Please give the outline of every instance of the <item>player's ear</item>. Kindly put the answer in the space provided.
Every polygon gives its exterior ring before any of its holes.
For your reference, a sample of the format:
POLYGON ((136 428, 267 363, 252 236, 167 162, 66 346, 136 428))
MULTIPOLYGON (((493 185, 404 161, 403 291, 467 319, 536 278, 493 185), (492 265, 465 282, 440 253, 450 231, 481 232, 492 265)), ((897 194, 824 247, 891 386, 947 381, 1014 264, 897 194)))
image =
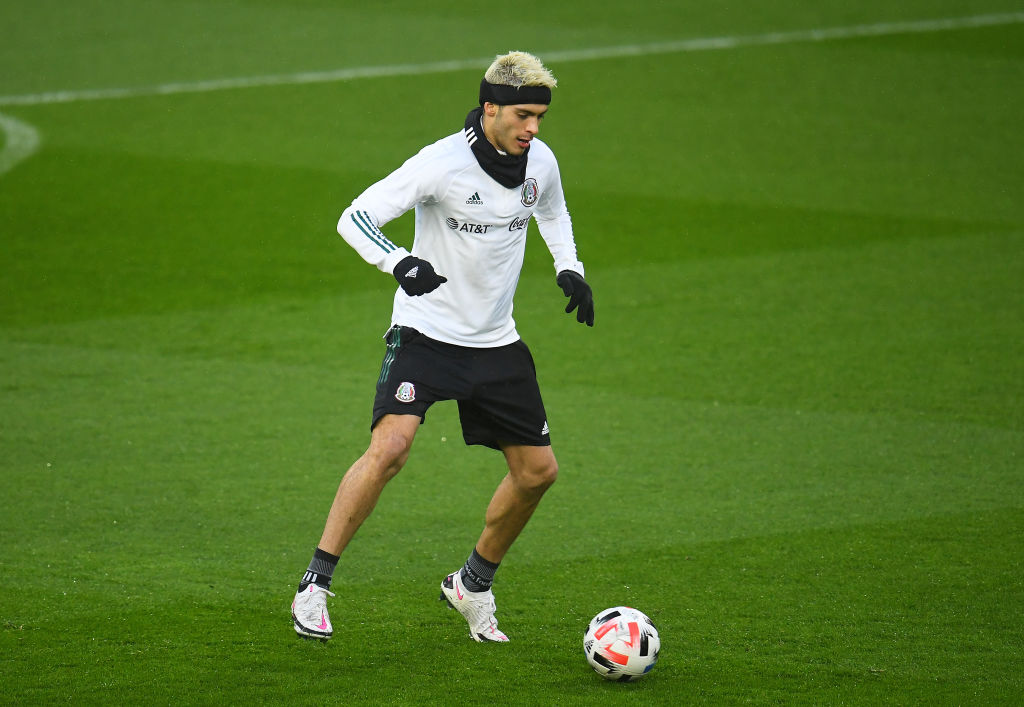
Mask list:
POLYGON ((498 113, 499 106, 493 103, 489 102, 484 102, 483 108, 484 112, 488 117, 492 118, 498 113))

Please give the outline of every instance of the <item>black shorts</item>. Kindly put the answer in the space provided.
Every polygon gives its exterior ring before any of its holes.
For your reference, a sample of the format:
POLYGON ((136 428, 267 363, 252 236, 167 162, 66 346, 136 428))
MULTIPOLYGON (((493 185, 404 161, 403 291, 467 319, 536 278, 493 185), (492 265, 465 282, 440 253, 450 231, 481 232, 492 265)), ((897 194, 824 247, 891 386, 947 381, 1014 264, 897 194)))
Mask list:
POLYGON ((550 438, 533 359, 527 346, 521 340, 508 345, 494 348, 473 348, 454 345, 432 339, 412 328, 393 326, 385 337, 387 348, 377 385, 371 430, 385 414, 414 414, 424 418, 427 410, 435 401, 457 400, 464 439, 467 445, 479 444, 497 449, 506 444, 550 446, 550 438))

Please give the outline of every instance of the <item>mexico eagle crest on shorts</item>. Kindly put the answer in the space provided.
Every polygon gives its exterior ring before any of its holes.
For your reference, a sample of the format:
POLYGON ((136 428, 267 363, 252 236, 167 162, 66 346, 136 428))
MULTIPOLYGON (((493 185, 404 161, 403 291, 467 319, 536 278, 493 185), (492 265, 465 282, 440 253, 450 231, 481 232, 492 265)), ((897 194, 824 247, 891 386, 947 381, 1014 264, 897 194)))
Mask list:
POLYGON ((398 387, 394 397, 400 402, 407 403, 415 402, 416 394, 414 383, 409 382, 402 382, 398 387))

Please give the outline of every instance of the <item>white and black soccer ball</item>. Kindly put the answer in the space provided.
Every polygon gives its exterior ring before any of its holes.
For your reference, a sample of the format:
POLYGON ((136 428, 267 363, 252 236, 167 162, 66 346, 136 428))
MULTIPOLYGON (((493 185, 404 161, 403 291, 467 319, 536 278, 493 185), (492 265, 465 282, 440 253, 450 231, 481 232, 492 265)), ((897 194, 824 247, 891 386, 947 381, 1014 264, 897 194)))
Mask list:
POLYGON ((648 673, 657 662, 660 649, 660 636, 651 619, 640 611, 629 607, 619 606, 602 611, 592 619, 585 633, 583 644, 585 656, 591 667, 605 679, 626 682, 636 680, 648 673))

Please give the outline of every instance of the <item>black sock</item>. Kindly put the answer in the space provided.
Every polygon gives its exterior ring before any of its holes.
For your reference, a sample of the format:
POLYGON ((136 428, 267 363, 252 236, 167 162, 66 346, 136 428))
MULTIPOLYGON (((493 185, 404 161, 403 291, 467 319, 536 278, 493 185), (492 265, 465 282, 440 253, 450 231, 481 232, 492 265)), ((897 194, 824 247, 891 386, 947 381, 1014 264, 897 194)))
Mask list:
POLYGON ((500 563, 493 563, 480 556, 474 547, 474 549, 461 571, 460 576, 464 585, 469 591, 478 592, 487 591, 492 585, 495 573, 500 563))
POLYGON ((302 592, 311 584, 316 584, 326 589, 330 588, 333 572, 339 560, 339 556, 334 555, 322 550, 318 547, 315 552, 308 568, 299 585, 298 591, 302 592))

